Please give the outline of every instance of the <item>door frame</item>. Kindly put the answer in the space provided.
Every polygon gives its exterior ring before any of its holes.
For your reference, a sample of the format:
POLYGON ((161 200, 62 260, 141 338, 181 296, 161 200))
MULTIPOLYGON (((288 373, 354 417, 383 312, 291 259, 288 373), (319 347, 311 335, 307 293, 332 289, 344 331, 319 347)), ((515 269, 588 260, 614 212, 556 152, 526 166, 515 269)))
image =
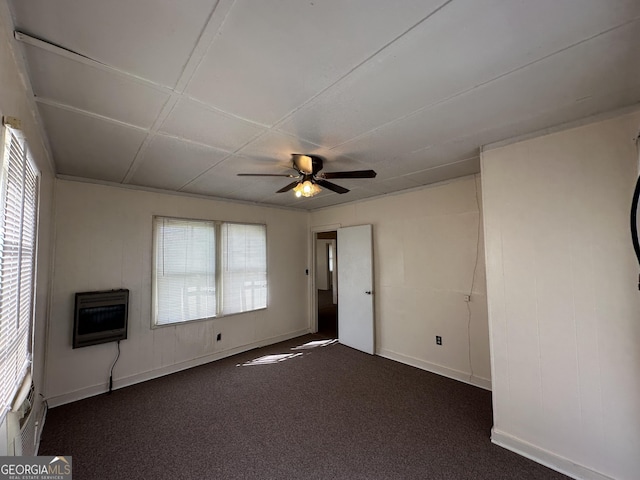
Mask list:
POLYGON ((318 300, 316 284, 316 257, 317 253, 316 236, 317 233, 336 231, 340 228, 342 228, 342 224, 329 224, 331 225, 312 226, 310 230, 310 247, 309 251, 310 265, 309 274, 311 277, 311 281, 309 282, 309 297, 310 301, 309 310, 309 329, 310 333, 317 333, 318 329, 318 300))

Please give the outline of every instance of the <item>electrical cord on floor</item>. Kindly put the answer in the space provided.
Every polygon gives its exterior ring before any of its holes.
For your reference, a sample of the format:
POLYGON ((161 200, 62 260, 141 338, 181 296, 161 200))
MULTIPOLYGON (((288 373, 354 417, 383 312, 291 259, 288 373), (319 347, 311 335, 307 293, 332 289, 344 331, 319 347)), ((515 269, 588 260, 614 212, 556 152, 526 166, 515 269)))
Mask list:
POLYGON ((633 195, 631 210, 630 223, 633 246, 635 253, 640 265, 640 245, 638 237, 637 220, 637 210, 639 201, 640 193, 640 176, 639 176, 636 183, 633 195))
MULTIPOLYGON (((637 217, 637 212, 640 195, 640 174, 637 180, 633 195, 630 216, 630 224, 632 241, 635 254, 640 265, 640 243, 638 238, 637 217)), ((638 147, 639 155, 639 165, 640 163, 640 133, 636 139, 636 146, 638 147)), ((640 291, 640 276, 639 274, 638 283, 638 288, 640 291)))
POLYGON ((120 356, 120 340, 118 340, 117 343, 117 351, 118 349, 117 355, 113 364, 110 371, 109 385, 109 389, 108 393, 110 394, 112 392, 113 384, 113 371, 116 364, 117 363, 120 356))

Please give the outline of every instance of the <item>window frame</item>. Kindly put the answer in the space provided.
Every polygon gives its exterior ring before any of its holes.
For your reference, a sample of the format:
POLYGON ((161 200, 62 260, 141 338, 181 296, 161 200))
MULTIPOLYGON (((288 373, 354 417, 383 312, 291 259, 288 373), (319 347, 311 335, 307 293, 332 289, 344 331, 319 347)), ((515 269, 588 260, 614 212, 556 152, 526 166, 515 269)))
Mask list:
MULTIPOLYGON (((36 309, 37 257, 39 238, 39 227, 41 172, 33 159, 24 134, 4 118, 0 140, 2 144, 0 151, 0 168, 3 172, 0 179, 3 183, 0 187, 0 204, 2 209, 0 213, 0 252, 4 251, 7 246, 3 239, 7 237, 5 225, 6 202, 9 194, 9 171, 13 147, 20 154, 19 167, 21 175, 20 184, 21 193, 20 197, 19 214, 17 257, 17 279, 8 286, 16 287, 17 291, 9 294, 15 294, 17 304, 15 312, 11 311, 10 315, 17 312, 18 318, 14 318, 15 334, 11 335, 12 324, 8 326, 9 336, 6 342, 0 337, 0 358, 3 362, 10 361, 14 350, 16 364, 15 375, 10 375, 11 368, 7 363, 0 366, 0 399, 3 403, 0 412, 0 422, 4 418, 22 385, 31 372, 33 361, 33 345, 36 309), (24 258, 23 253, 26 240, 30 245, 30 258, 24 258), (23 300, 23 288, 28 288, 28 299, 23 300), (26 207, 33 207, 33 212, 29 211, 28 226, 26 207), (26 332, 22 330, 21 324, 27 320, 26 332), (29 310, 27 315, 23 315, 22 310, 26 306, 29 310), (25 354, 24 359, 17 358, 22 350, 25 354), (29 260, 29 265, 25 267, 23 260, 29 260), (8 177, 4 177, 5 167, 8 177), (32 235, 29 243, 28 235, 32 235), (24 279, 25 274, 30 278, 24 279)), ((3 322, 0 318, 0 333, 4 333, 3 322)))
POLYGON ((152 220, 151 279, 151 310, 150 321, 152 329, 170 327, 214 320, 239 315, 249 314, 269 309, 269 300, 268 233, 267 223, 228 221, 203 218, 183 217, 154 214, 152 220), (165 219, 212 223, 214 224, 215 240, 215 268, 216 312, 214 316, 167 323, 156 323, 156 316, 156 267, 157 242, 156 231, 156 219, 165 219), (224 254, 222 250, 222 228, 223 224, 264 227, 264 240, 266 291, 265 307, 238 312, 224 313, 223 309, 222 292, 224 287, 223 280, 223 263, 222 258, 224 254), (222 288, 217 287, 222 284, 222 288))

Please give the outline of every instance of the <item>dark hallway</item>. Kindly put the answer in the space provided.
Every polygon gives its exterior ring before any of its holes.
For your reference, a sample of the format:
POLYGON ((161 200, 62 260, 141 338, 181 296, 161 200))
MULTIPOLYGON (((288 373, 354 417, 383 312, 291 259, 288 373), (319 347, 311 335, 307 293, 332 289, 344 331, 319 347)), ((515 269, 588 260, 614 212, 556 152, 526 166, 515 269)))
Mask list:
POLYGON ((332 299, 332 290, 317 290, 318 308, 318 333, 333 338, 337 338, 338 313, 337 304, 333 304, 332 299))

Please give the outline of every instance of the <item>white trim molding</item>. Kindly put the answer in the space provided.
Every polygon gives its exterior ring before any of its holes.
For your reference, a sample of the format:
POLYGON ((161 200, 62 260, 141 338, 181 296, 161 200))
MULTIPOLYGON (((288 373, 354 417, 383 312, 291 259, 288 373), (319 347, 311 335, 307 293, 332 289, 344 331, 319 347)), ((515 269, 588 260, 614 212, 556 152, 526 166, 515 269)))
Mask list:
POLYGON ((575 479, 582 480, 614 480, 613 478, 574 462, 568 459, 529 443, 525 441, 500 431, 493 427, 491 434, 491 441, 495 444, 561 473, 575 479))
POLYGON ((491 381, 492 380, 472 375, 469 373, 453 369, 440 365, 384 349, 379 349, 376 354, 385 358, 409 365, 427 371, 456 380, 491 391, 491 381))

